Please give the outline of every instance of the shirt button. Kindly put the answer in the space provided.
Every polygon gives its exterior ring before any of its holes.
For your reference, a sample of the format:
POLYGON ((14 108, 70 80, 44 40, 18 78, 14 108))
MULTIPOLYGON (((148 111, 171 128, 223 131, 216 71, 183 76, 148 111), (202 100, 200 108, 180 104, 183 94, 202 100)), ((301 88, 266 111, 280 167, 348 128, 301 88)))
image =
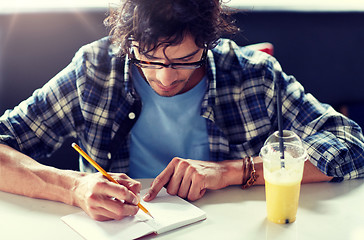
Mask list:
POLYGON ((107 155, 108 159, 112 159, 110 158, 112 157, 110 151, 107 155))
POLYGON ((133 120, 134 118, 135 120, 135 116, 136 117, 134 112, 130 112, 128 115, 129 119, 133 120))

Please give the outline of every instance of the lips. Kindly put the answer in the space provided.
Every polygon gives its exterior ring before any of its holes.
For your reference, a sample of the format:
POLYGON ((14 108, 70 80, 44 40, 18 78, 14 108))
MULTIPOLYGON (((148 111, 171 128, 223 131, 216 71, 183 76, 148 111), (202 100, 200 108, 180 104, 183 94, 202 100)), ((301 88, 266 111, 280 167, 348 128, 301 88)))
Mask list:
POLYGON ((178 88, 178 86, 184 81, 176 81, 171 84, 172 85, 166 86, 163 85, 159 82, 155 82, 155 83, 159 89, 166 92, 171 91, 177 88, 178 88))
POLYGON ((158 83, 158 88, 162 90, 163 91, 168 92, 174 90, 177 86, 178 85, 174 85, 166 87, 162 85, 159 85, 158 83))

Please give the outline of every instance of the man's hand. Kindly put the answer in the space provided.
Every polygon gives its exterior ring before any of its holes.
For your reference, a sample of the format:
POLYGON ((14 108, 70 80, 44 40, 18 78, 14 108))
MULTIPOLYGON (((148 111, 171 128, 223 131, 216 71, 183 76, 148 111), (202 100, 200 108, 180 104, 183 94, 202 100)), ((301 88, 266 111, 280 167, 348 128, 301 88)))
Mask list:
POLYGON ((126 216, 137 214, 138 209, 137 205, 139 201, 137 196, 139 193, 141 188, 141 184, 124 174, 109 173, 120 185, 113 183, 108 180, 100 173, 96 173, 94 174, 88 174, 82 177, 78 183, 74 188, 74 205, 81 207, 89 216, 96 220, 101 221, 110 220, 114 219, 119 220, 126 216))
POLYGON ((192 201, 199 199, 203 196, 207 189, 219 189, 227 186, 228 184, 224 178, 225 175, 228 170, 227 166, 223 163, 185 159, 179 158, 174 158, 156 179, 154 180, 150 189, 143 199, 146 201, 150 201, 155 198, 162 187, 166 187, 169 194, 173 195, 177 195, 192 201))

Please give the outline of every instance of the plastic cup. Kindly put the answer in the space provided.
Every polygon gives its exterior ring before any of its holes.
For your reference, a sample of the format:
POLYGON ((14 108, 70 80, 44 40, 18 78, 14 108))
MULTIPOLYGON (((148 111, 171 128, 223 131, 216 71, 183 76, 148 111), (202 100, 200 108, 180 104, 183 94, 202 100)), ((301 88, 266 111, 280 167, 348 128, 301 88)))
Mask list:
POLYGON ((279 140, 279 135, 278 131, 273 134, 268 138, 260 152, 260 156, 263 160, 263 168, 265 183, 267 214, 268 220, 275 223, 284 224, 295 222, 297 213, 300 191, 300 187, 303 174, 304 163, 307 158, 307 154, 299 137, 292 131, 285 130, 283 133, 284 151, 284 160, 281 159, 279 140), (282 165, 282 160, 285 163, 282 165))

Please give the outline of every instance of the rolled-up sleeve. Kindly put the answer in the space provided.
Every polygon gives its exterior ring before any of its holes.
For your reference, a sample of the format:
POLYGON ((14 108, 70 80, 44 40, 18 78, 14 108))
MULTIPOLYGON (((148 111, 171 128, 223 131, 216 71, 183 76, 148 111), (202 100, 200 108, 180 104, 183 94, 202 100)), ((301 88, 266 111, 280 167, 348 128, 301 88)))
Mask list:
POLYGON ((339 181, 356 178, 364 177, 364 138, 360 126, 356 123, 340 113, 334 110, 330 105, 321 103, 310 94, 306 94, 303 87, 292 77, 284 75, 285 83, 283 105, 286 128, 291 129, 298 133, 303 140, 309 156, 309 160, 321 171, 327 175, 333 177, 333 181, 339 181))

